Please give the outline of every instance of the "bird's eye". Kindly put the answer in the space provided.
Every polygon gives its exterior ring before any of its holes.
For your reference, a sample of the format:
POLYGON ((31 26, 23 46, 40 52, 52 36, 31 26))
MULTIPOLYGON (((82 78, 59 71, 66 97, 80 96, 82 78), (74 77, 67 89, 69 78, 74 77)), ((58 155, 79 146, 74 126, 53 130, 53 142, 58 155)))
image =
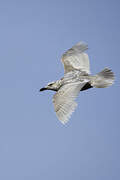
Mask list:
POLYGON ((48 85, 51 86, 54 84, 52 83, 50 84, 48 85))

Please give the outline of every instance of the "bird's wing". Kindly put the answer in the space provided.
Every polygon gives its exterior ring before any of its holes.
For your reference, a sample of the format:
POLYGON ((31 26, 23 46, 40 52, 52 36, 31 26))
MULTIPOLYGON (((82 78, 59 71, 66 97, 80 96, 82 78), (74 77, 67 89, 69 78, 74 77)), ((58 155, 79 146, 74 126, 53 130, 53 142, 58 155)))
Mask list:
POLYGON ((77 103, 75 101, 75 100, 79 93, 81 89, 85 84, 87 82, 82 82, 81 84, 77 82, 73 82, 75 83, 70 83, 65 85, 61 87, 53 97, 53 102, 55 111, 57 116, 60 121, 64 124, 68 121, 72 113, 72 111, 73 113, 75 109, 77 105, 77 103))
POLYGON ((62 55, 62 59, 61 60, 64 66, 64 69, 65 73, 69 72, 73 70, 78 70, 83 71, 88 74, 90 74, 90 70, 89 59, 88 55, 85 53, 83 52, 88 49, 88 47, 85 43, 81 42, 78 43, 70 49, 67 51, 62 55))

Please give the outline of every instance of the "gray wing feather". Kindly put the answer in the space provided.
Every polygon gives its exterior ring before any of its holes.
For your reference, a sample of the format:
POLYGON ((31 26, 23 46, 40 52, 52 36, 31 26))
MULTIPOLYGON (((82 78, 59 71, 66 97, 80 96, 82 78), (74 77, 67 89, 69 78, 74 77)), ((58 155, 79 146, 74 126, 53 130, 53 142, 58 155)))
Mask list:
POLYGON ((84 71, 88 74, 90 73, 90 68, 88 55, 85 53, 83 52, 88 49, 88 47, 85 43, 81 42, 80 42, 78 43, 70 49, 67 51, 62 55, 62 59, 61 60, 64 66, 64 69, 65 73, 69 72, 73 70, 77 70, 84 71))
POLYGON ((73 83, 67 84, 61 87, 58 91, 53 97, 53 102, 55 111, 57 116, 60 121, 64 124, 68 121, 72 113, 73 111, 74 113, 74 111, 77 106, 77 102, 76 104, 75 100, 79 93, 81 88, 83 87, 86 82, 85 83, 81 83, 81 84, 77 82, 75 83, 73 83))

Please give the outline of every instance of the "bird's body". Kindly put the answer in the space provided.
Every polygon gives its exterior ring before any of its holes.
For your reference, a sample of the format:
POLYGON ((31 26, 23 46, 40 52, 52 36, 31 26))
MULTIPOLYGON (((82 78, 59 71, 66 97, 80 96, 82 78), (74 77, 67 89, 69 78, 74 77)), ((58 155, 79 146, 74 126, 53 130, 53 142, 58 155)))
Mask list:
POLYGON ((56 91, 56 93, 53 97, 53 102, 55 111, 58 118, 64 125, 68 120, 78 104, 75 101, 76 97, 78 96, 79 92, 94 87, 98 88, 102 88, 107 87, 113 84, 114 79, 114 75, 112 71, 110 69, 106 68, 102 71, 96 75, 92 76, 91 74, 90 76, 90 68, 88 55, 84 52, 88 48, 86 44, 80 42, 64 53, 62 57, 62 62, 64 66, 65 74, 64 72, 64 77, 59 80, 58 81, 49 83, 46 87, 40 89, 40 91, 47 90, 51 90, 56 91))

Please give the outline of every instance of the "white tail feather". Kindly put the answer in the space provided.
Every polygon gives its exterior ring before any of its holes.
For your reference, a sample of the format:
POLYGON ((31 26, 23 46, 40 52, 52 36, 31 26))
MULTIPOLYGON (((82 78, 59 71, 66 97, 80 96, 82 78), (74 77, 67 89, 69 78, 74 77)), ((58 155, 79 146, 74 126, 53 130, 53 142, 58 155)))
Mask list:
POLYGON ((98 73, 95 77, 92 83, 90 84, 94 87, 99 88, 103 88, 108 87, 112 85, 114 81, 114 74, 110 69, 106 68, 105 69, 98 73))

